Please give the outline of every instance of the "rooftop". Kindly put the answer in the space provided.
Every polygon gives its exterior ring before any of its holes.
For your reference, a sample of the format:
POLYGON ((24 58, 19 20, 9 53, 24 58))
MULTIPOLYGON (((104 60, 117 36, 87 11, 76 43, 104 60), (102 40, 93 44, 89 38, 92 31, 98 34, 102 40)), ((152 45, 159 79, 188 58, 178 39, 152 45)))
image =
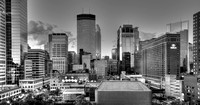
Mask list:
POLYGON ((134 81, 104 81, 106 82, 101 82, 103 83, 99 86, 98 91, 151 91, 150 89, 146 87, 143 83, 136 81, 138 82, 134 81))
POLYGON ((8 92, 14 90, 21 88, 16 85, 4 85, 0 87, 0 94, 8 92))

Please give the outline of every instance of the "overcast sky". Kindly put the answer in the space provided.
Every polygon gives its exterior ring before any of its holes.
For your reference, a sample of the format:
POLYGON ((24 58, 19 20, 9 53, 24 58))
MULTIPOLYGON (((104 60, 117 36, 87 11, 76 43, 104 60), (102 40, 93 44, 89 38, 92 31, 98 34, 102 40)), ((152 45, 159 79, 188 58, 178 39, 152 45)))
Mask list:
MULTIPOLYGON (((176 22, 182 20, 189 20, 190 24, 189 37, 189 42, 192 42, 192 24, 193 14, 200 11, 200 0, 28 0, 28 21, 32 21, 31 27, 34 29, 33 27, 37 25, 46 25, 45 30, 42 34, 46 34, 50 31, 54 31, 53 27, 58 33, 60 29, 61 30, 71 32, 73 36, 70 37, 76 37, 77 29, 76 24, 76 15, 82 13, 83 8, 85 13, 89 13, 89 8, 91 13, 96 15, 96 23, 100 25, 101 30, 102 40, 102 54, 103 56, 111 54, 111 50, 116 42, 117 34, 117 30, 120 25, 127 24, 131 24, 135 27, 139 27, 139 31, 142 31, 144 35, 150 34, 150 37, 155 35, 153 34, 159 35, 166 32, 166 24, 172 22, 176 22), (48 26, 53 26, 48 29, 47 29, 48 26)), ((39 36, 32 38, 35 35, 29 35, 29 43, 32 48, 39 48, 37 47, 42 44, 37 45, 39 40, 44 38, 40 38, 41 34, 40 32, 39 36)), ((76 51, 76 47, 69 47, 69 50, 73 50, 76 51)), ((32 34, 38 34, 33 32, 32 34)))

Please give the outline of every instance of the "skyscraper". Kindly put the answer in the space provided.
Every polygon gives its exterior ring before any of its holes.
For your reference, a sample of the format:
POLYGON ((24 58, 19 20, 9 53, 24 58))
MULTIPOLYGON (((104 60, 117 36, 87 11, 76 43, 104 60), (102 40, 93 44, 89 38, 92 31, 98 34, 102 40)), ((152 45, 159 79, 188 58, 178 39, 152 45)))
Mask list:
POLYGON ((96 33, 95 37, 96 41, 96 57, 97 59, 101 59, 101 30, 98 24, 96 26, 96 33))
POLYGON ((5 0, 1 0, 0 5, 1 12, 0 13, 0 24, 1 22, 0 29, 0 85, 2 85, 6 83, 6 18, 5 13, 2 12, 5 11, 5 0))
POLYGON ((73 67, 73 66, 76 62, 76 55, 75 51, 68 51, 68 71, 72 71, 73 67))
POLYGON ((79 54, 80 49, 82 49, 87 52, 91 53, 94 60, 96 57, 96 44, 95 35, 96 37, 95 24, 96 26, 95 19, 96 21, 95 15, 91 14, 81 14, 77 15, 77 54, 79 54))
POLYGON ((24 55, 28 48, 27 39, 27 0, 6 0, 6 46, 6 51, 7 55, 6 58, 7 62, 6 60, 7 71, 6 69, 7 75, 7 82, 8 84, 15 83, 11 81, 14 80, 17 82, 20 77, 22 80, 23 70, 22 64, 23 66, 24 55), (10 76, 13 75, 15 76, 10 76))
POLYGON ((113 48, 111 54, 112 52, 112 58, 113 60, 117 60, 117 48, 113 48))
POLYGON ((194 63, 194 74, 200 74, 200 44, 199 46, 200 40, 200 11, 196 13, 193 15, 193 49, 194 63))
POLYGON ((64 74, 68 72, 68 37, 66 33, 52 33, 54 34, 50 34, 49 37, 49 49, 50 57, 53 62, 53 70, 57 70, 61 73, 64 74))
POLYGON ((185 72, 188 71, 188 72, 190 71, 189 64, 189 53, 188 38, 189 22, 187 19, 186 21, 182 21, 173 23, 167 24, 167 32, 170 33, 176 33, 180 34, 180 68, 181 72, 185 72))
POLYGON ((130 52, 131 56, 131 67, 134 67, 134 53, 139 50, 139 34, 138 27, 133 28, 133 26, 131 25, 123 25, 123 27, 120 27, 118 33, 120 38, 119 39, 120 42, 117 42, 121 44, 120 54, 122 54, 124 52, 130 52))
POLYGON ((142 42, 141 57, 141 61, 142 67, 141 65, 142 73, 146 79, 152 83, 153 87, 158 88, 162 88, 162 83, 164 83, 165 82, 163 78, 165 78, 165 75, 176 75, 174 76, 178 79, 180 76, 180 34, 165 34, 165 35, 142 42))
POLYGON ((123 67, 123 71, 126 71, 126 73, 131 73, 130 69, 131 71, 131 57, 130 52, 123 52, 122 55, 122 61, 123 67))

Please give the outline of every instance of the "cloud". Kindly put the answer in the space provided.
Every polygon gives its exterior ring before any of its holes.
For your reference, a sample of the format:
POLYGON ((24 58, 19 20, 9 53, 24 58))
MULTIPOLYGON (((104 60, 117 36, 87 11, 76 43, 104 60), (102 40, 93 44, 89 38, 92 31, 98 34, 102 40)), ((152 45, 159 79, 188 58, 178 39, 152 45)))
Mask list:
POLYGON ((58 32, 59 33, 67 33, 68 37, 68 45, 69 43, 71 48, 72 47, 76 46, 76 42, 75 44, 76 38, 74 38, 72 34, 69 32, 64 31, 61 29, 56 25, 51 24, 40 21, 35 21, 31 20, 30 22, 29 20, 28 29, 28 33, 30 45, 34 46, 38 46, 46 44, 48 40, 48 36, 49 34, 58 32))
POLYGON ((142 41, 151 39, 156 37, 157 36, 156 33, 149 33, 140 31, 139 34, 140 40, 142 41))
POLYGON ((32 39, 37 41, 37 45, 41 45, 46 43, 48 39, 48 35, 51 33, 53 33, 54 28, 58 28, 57 27, 56 25, 52 25, 47 23, 45 23, 41 21, 35 21, 31 20, 30 22, 29 20, 28 29, 28 33, 29 37, 34 38, 32 39))

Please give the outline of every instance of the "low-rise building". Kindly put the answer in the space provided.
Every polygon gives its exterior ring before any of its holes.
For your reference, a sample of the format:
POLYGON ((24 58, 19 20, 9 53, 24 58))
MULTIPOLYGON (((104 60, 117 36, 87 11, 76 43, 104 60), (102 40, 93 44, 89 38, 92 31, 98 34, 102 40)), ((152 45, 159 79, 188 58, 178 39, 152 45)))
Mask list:
POLYGON ((33 91, 35 91, 37 89, 41 89, 42 87, 48 85, 46 84, 50 84, 50 78, 48 77, 46 78, 31 78, 27 79, 19 80, 19 86, 26 91, 28 90, 33 91))
POLYGON ((63 91, 67 90, 65 89, 74 88, 84 88, 84 82, 88 82, 89 80, 89 74, 87 73, 67 73, 69 74, 65 74, 65 76, 61 76, 58 78, 51 78, 50 83, 50 90, 54 90, 59 89, 63 91))
POLYGON ((3 101, 1 100, 6 99, 20 94, 21 92, 21 88, 15 85, 2 85, 4 86, 0 87, 0 101, 3 101))
POLYGON ((98 105, 151 105, 152 101, 151 100, 152 96, 151 96, 152 94, 150 89, 146 87, 143 83, 139 82, 127 81, 105 81, 104 83, 103 81, 95 92, 96 96, 95 97, 95 101, 97 104, 98 105))
POLYGON ((183 80, 178 80, 176 79, 176 75, 166 75, 165 78, 165 92, 166 96, 172 96, 178 99, 183 100, 183 87, 182 89, 183 80))
POLYGON ((65 101, 75 101, 77 96, 82 95, 86 94, 85 93, 84 89, 65 89, 67 90, 63 91, 63 95, 62 93, 63 99, 65 101))

